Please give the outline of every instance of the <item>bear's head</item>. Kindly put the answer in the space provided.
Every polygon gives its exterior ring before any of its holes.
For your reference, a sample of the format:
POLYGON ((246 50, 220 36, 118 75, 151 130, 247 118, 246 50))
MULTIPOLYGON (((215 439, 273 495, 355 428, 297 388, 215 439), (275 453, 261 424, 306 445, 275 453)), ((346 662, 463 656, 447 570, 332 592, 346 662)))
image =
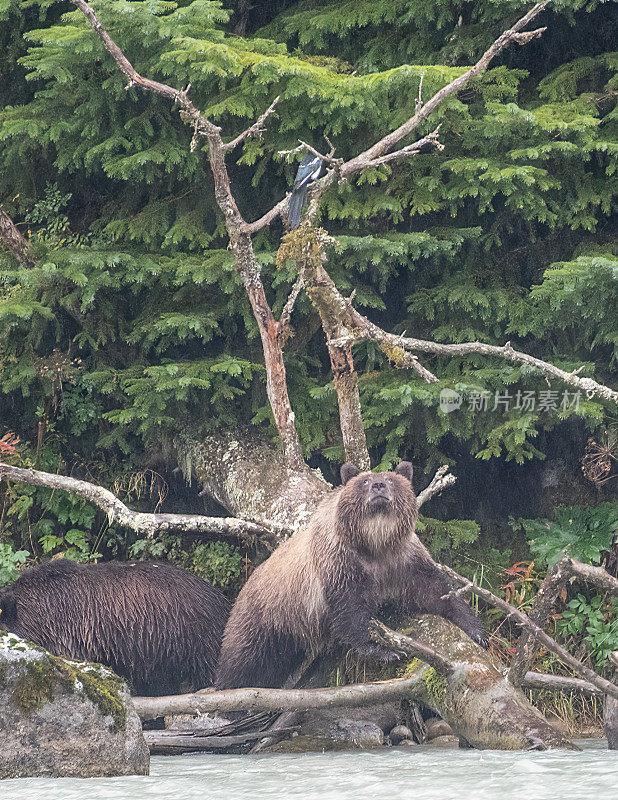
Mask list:
POLYGON ((393 545, 398 540, 413 532, 417 516, 417 502, 411 484, 413 469, 411 462, 403 461, 391 472, 374 473, 370 472, 361 472, 354 464, 346 463, 340 468, 343 486, 338 501, 337 515, 343 534, 359 549, 376 551, 393 545))

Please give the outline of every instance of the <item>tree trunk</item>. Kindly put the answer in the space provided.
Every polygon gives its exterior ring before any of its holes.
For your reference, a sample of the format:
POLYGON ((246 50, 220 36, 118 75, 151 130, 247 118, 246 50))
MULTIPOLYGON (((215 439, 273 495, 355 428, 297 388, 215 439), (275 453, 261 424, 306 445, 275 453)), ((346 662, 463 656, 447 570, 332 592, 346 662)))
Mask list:
POLYGON ((211 435, 200 441, 184 436, 175 441, 178 462, 187 480, 196 478, 205 491, 235 516, 254 521, 263 520, 266 527, 280 531, 281 539, 308 522, 316 507, 332 488, 317 470, 312 470, 303 464, 299 469, 292 469, 285 464, 282 454, 254 431, 244 430, 233 433, 229 431, 211 435))

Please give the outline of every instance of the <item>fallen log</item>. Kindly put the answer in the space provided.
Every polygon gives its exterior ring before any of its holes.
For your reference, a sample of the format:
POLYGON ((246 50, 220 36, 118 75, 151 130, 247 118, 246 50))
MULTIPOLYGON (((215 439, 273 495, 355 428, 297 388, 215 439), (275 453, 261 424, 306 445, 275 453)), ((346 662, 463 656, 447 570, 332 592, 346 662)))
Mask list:
MULTIPOLYGON (((186 732, 157 730, 158 731, 144 731, 144 738, 152 754, 163 755, 176 755, 189 752, 201 752, 224 751, 254 742, 264 736, 264 731, 254 731, 236 735, 197 736, 192 732, 186 732)), ((292 727, 285 729, 285 733, 291 733, 295 728, 292 727)))
POLYGON ((409 655, 429 660, 432 665, 419 661, 410 674, 402 679, 324 689, 284 689, 252 688, 218 691, 207 689, 193 694, 168 697, 135 697, 134 704, 138 715, 144 720, 174 714, 195 714, 216 711, 296 711, 342 707, 356 707, 403 699, 423 702, 446 719, 456 731, 476 748, 515 749, 558 747, 573 748, 572 744, 530 704, 523 692, 510 684, 505 676, 506 668, 494 660, 489 653, 468 639, 462 642, 462 633, 457 627, 442 618, 427 615, 412 622, 415 638, 401 635, 374 621, 374 630, 384 643, 409 655))
POLYGON ((417 656, 417 641, 428 642, 450 663, 450 668, 441 673, 419 661, 410 676, 422 677, 421 692, 416 691, 415 698, 431 708, 447 721, 455 732, 475 748, 508 750, 557 748, 578 749, 531 704, 522 692, 508 681, 505 668, 485 650, 471 640, 462 641, 460 631, 449 621, 433 615, 426 615, 412 621, 409 630, 412 637, 395 632, 378 622, 372 620, 372 632, 376 640, 389 647, 400 650, 413 657, 417 656))
POLYGON ((265 710, 278 712, 343 707, 356 707, 400 699, 414 699, 414 694, 422 678, 415 676, 404 680, 393 680, 364 684, 356 684, 335 688, 313 689, 284 689, 248 688, 218 691, 207 689, 191 694, 157 697, 133 697, 134 708, 143 721, 176 714, 197 714, 216 711, 224 712, 265 710))

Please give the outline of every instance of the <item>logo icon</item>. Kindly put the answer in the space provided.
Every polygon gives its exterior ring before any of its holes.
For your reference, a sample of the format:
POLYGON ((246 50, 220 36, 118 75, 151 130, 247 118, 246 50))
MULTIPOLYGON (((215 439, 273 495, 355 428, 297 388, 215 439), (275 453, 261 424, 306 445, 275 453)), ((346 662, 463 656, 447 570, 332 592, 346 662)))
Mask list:
POLYGON ((449 388, 445 388, 440 392, 439 399, 441 412, 446 414, 459 409, 462 406, 463 398, 461 394, 449 388))

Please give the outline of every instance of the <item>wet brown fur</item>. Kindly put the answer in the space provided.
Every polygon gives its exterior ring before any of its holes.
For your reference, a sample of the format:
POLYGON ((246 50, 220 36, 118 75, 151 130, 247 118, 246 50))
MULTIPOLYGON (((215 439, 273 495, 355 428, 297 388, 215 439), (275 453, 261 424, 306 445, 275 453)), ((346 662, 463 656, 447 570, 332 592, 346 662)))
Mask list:
POLYGON ((403 461, 394 473, 361 473, 349 464, 342 468, 343 486, 335 490, 320 504, 306 528, 296 533, 276 550, 250 577, 234 605, 225 631, 216 681, 217 688, 232 688, 242 686, 281 686, 307 653, 343 645, 365 655, 375 655, 386 660, 396 657, 393 652, 371 642, 368 629, 369 620, 384 602, 393 602, 409 612, 432 612, 449 618, 478 641, 484 641, 484 631, 470 608, 458 598, 440 600, 451 588, 414 532, 419 509, 411 484, 412 466, 403 461))
POLYGON ((109 563, 82 565, 66 560, 56 560, 27 571, 14 583, 0 589, 0 626, 60 656, 103 663, 128 680, 134 693, 141 695, 163 695, 198 689, 212 684, 224 628, 231 605, 218 590, 195 575, 167 564, 145 563, 109 563))

